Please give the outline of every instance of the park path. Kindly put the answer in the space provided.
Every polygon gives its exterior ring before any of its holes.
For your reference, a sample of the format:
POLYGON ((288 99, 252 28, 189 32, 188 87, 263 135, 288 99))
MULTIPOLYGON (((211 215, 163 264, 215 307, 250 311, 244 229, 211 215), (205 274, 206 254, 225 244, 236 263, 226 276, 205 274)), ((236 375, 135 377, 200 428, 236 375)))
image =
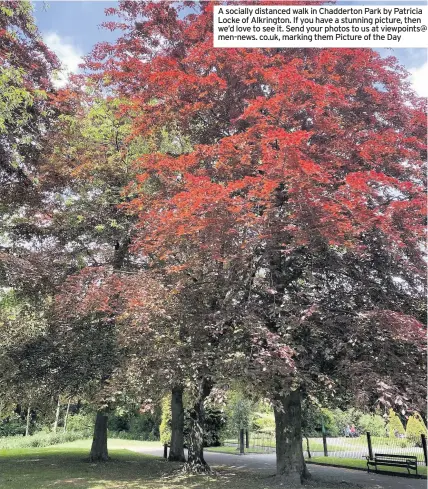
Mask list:
MULTIPOLYGON (((422 479, 415 479, 411 478, 370 473, 349 469, 321 466, 310 463, 309 470, 314 476, 318 476, 327 482, 345 482, 362 485, 364 488, 379 489, 427 489, 427 481, 422 479)), ((238 455, 212 452, 205 451, 204 455, 207 462, 212 468, 226 466, 238 470, 244 470, 263 471, 267 474, 273 474, 275 471, 275 454, 247 454, 242 456, 238 455)), ((163 457, 163 448, 155 449, 147 447, 126 448, 133 451, 163 457)))

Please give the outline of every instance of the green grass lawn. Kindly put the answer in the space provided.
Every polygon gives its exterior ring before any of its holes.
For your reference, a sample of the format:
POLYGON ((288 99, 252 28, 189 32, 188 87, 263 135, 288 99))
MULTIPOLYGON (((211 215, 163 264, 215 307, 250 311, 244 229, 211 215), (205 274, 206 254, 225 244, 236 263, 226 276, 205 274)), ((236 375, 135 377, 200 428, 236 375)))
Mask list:
MULTIPOLYGON (((362 458, 360 459, 336 457, 313 457, 309 460, 312 462, 317 463, 329 464, 341 466, 349 468, 362 468, 367 469, 366 460, 362 458)), ((383 467, 379 466, 379 469, 383 470, 386 472, 399 472, 407 474, 407 470, 402 468, 394 467, 383 467)), ((427 476, 427 467, 418 465, 418 474, 427 476)), ((414 473, 414 471, 411 472, 414 473)))
MULTIPOLYGON (((135 447, 159 447, 159 443, 144 442, 124 440, 109 440, 110 462, 97 464, 88 462, 90 439, 44 448, 33 448, 2 450, 0 454, 0 489, 232 489, 268 489, 272 488, 293 489, 287 484, 278 485, 274 478, 252 471, 235 468, 216 468, 217 472, 214 476, 189 476, 181 473, 181 466, 146 454, 133 452, 125 449, 135 447)), ((322 489, 351 489, 356 486, 339 483, 334 485, 317 480, 311 480, 307 488, 322 489)))

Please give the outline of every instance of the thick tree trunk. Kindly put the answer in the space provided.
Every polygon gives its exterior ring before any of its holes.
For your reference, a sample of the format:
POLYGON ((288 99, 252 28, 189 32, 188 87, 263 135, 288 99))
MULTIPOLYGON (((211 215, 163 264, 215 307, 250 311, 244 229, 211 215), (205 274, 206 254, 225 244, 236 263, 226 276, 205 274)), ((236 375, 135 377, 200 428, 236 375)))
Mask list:
POLYGON ((300 391, 296 390, 284 395, 277 395, 275 398, 276 404, 274 408, 276 431, 276 447, 277 477, 284 479, 287 483, 294 484, 301 484, 305 478, 309 476, 304 459, 302 444, 301 419, 301 404, 300 391))
POLYGON ((31 409, 30 404, 27 409, 26 422, 26 427, 25 436, 29 436, 30 429, 31 413, 31 409))
POLYGON ((171 437, 170 450, 168 460, 169 461, 185 462, 184 447, 184 418, 183 395, 183 388, 179 386, 172 389, 171 406, 171 437))
POLYGON ((188 453, 188 460, 185 466, 185 471, 195 473, 208 473, 211 471, 209 466, 204 459, 203 450, 205 423, 205 417, 204 402, 212 388, 212 383, 203 377, 200 384, 198 397, 190 413, 190 427, 188 453))
POLYGON ((56 433, 57 431, 59 421, 60 411, 60 397, 58 397, 56 411, 55 415, 55 419, 53 427, 53 432, 56 433))
POLYGON ((245 454, 245 450, 244 433, 244 429, 240 429, 239 438, 240 443, 239 444, 239 448, 240 454, 245 454))
POLYGON ((107 428, 108 416, 105 411, 98 411, 97 413, 94 430, 93 440, 90 455, 90 460, 93 462, 104 462, 109 459, 108 455, 107 444, 107 428))
POLYGON ((309 438, 306 436, 305 435, 306 443, 307 450, 308 456, 308 458, 311 459, 311 455, 309 442, 309 438))
POLYGON ((64 420, 64 424, 63 431, 66 432, 67 430, 67 425, 69 413, 70 408, 70 404, 71 400, 69 399, 67 404, 67 408, 64 420))

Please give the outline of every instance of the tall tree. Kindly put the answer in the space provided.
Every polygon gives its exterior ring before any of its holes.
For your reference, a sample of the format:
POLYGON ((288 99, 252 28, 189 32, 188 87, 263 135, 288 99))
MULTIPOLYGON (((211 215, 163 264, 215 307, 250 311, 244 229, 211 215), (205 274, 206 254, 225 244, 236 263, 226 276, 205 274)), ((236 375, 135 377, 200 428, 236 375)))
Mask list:
MULTIPOLYGON (((301 448, 300 391, 326 385, 332 391, 352 370, 358 380, 351 390, 355 398, 366 396, 360 382, 368 375, 366 369, 358 370, 368 358, 357 342, 361 339, 377 353, 384 338, 393 343, 400 361, 407 361, 409 350, 421 354, 422 325, 412 318, 421 316, 412 294, 419 296, 423 287, 422 237, 424 228, 423 165, 426 155, 426 117, 423 103, 410 89, 405 73, 393 58, 383 58, 370 49, 226 49, 212 49, 212 4, 193 4, 193 13, 179 13, 180 7, 167 2, 123 2, 108 12, 122 16, 121 23, 109 23, 107 27, 123 29, 123 35, 113 44, 99 44, 87 61, 93 80, 126 97, 122 112, 134 115, 133 134, 143 138, 165 130, 177 132, 177 142, 186 141, 192 148, 173 153, 160 151, 141 157, 136 165, 140 173, 132 190, 137 194, 126 207, 140 218, 139 232, 133 243, 146 256, 157 256, 170 271, 184 270, 192 277, 199 277, 205 263, 210 263, 213 284, 227 275, 234 294, 234 313, 242 325, 255 315, 262 324, 285 341, 294 350, 295 376, 272 375, 269 389, 276 406, 278 475, 299 480, 306 474, 301 448), (358 315, 368 318, 384 315, 373 338, 358 315), (320 338, 331 347, 321 350, 313 340, 320 338), (352 331, 356 341, 350 344, 345 332, 352 331)), ((389 368, 371 363, 375 385, 369 397, 375 401, 400 384, 396 365, 389 368)), ((231 297, 230 287, 224 287, 225 297, 231 297)), ((418 403, 420 393, 415 392, 412 401, 418 403)))

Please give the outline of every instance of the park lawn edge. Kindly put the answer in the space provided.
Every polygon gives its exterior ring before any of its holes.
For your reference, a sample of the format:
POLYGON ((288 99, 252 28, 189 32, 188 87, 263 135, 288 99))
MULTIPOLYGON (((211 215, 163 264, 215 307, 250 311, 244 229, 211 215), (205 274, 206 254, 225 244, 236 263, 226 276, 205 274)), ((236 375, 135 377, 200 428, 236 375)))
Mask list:
MULTIPOLYGON (((310 464, 340 468, 345 468, 353 470, 358 470, 367 472, 366 460, 361 460, 349 458, 329 457, 313 457, 310 459, 305 459, 306 463, 310 465, 310 464)), ((401 476, 420 479, 427 479, 427 467, 418 465, 418 475, 413 473, 409 475, 407 472, 401 471, 401 469, 392 467, 387 470, 379 470, 377 471, 371 470, 370 473, 377 473, 382 475, 401 476)))

